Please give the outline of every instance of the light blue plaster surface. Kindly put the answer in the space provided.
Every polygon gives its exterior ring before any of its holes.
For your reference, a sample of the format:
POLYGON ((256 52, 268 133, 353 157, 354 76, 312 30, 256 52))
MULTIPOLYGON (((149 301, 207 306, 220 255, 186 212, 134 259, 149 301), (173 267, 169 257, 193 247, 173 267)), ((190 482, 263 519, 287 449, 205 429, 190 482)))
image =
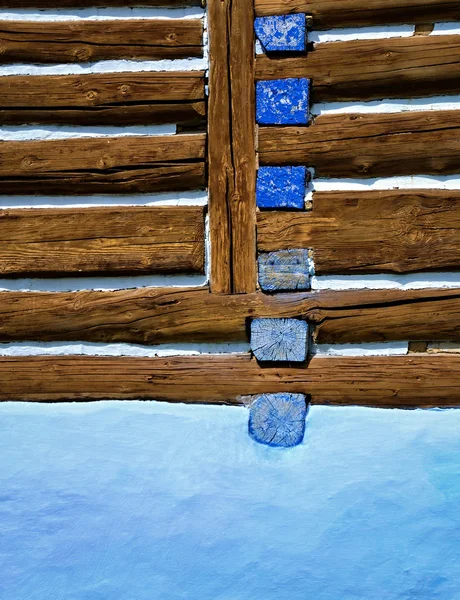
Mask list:
POLYGON ((303 78, 288 78, 282 79, 256 82, 256 119, 259 124, 291 125, 300 124, 298 125, 308 124, 309 118, 309 96, 310 80, 303 78))
POLYGON ((255 18, 255 32, 265 51, 306 51, 306 14, 292 14, 286 15, 259 17, 255 18))
POLYGON ((264 166, 259 168, 257 173, 256 194, 257 206, 261 208, 292 208, 303 209, 305 205, 307 171, 305 166, 264 166))
POLYGON ((0 404, 0 599, 9 600, 458 600, 460 592, 460 411, 407 411, 313 406, 309 412, 304 443, 292 449, 272 448, 255 443, 247 434, 248 412, 246 408, 172 405, 153 403, 122 402, 85 405, 0 404))

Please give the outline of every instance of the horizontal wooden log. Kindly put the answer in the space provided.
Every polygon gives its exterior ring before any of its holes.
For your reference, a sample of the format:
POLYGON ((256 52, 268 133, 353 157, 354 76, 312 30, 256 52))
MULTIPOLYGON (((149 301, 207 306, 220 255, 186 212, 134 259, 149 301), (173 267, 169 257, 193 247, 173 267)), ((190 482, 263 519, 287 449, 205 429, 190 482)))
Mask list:
POLYGON ((141 19, 110 20, 28 21, 0 21, 0 63, 48 63, 89 62, 116 59, 139 60, 172 59, 202 56, 202 22, 198 19, 159 19, 153 20, 141 19))
POLYGON ((453 63, 460 62, 460 40, 458 35, 361 40, 318 44, 312 52, 297 57, 275 58, 268 56, 259 56, 256 61, 256 78, 261 80, 285 78, 308 78, 312 80, 312 102, 367 100, 383 98, 422 97, 445 94, 458 94, 460 90, 460 81, 453 63))
POLYGON ((258 213, 258 247, 262 252, 294 248, 312 248, 316 274, 363 273, 376 273, 380 272, 401 273, 435 270, 460 270, 460 192, 447 190, 400 190, 394 191, 315 192, 313 199, 313 210, 308 212, 290 212, 270 211, 258 213))
POLYGON ((192 403, 220 403, 243 404, 247 395, 282 392, 308 394, 314 404, 359 405, 382 407, 451 407, 460 405, 460 355, 421 355, 378 357, 314 357, 307 365, 299 367, 275 367, 263 368, 247 355, 162 358, 62 357, 0 357, 0 400, 59 401, 118 399, 151 399, 192 403))
POLYGON ((30 123, 98 125, 127 125, 168 123, 189 124, 203 121, 205 114, 204 72, 152 73, 110 73, 58 76, 10 76, 0 77, 0 124, 16 125, 30 123))
POLYGON ((205 184, 204 167, 205 134, 188 135, 87 138, 41 141, 0 142, 0 194, 59 194, 142 193, 202 188, 205 184))
POLYGON ((460 290, 444 289, 402 291, 398 290, 368 290, 328 291, 307 293, 224 295, 210 294, 207 289, 144 288, 135 290, 123 290, 111 292, 87 291, 59 293, 33 292, 0 292, 0 342, 28 340, 33 341, 85 341, 89 342, 155 344, 171 342, 247 341, 248 318, 306 318, 313 326, 313 337, 317 343, 350 343, 421 340, 460 341, 460 290))
POLYGON ((400 24, 429 23, 460 20, 460 8, 457 0, 370 0, 364 4, 361 0, 255 0, 255 13, 259 16, 304 12, 313 16, 313 29, 323 29, 347 27, 400 24))
POLYGON ((300 164, 315 168, 315 174, 319 177, 371 177, 419 174, 450 174, 460 172, 460 111, 448 110, 398 113, 397 118, 393 113, 375 114, 332 114, 320 116, 308 127, 259 127, 259 157, 261 165, 293 165, 300 164))
POLYGON ((36 276, 41 277, 75 275, 161 273, 192 272, 204 272, 204 213, 202 207, 164 207, 158 208, 124 207, 119 208, 0 210, 0 276, 13 277, 36 276))

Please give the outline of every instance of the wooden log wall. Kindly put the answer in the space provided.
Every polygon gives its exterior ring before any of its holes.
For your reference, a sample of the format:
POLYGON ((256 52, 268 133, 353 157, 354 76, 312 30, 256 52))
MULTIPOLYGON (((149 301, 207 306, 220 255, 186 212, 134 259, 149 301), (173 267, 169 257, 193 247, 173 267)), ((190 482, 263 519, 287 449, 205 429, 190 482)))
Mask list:
MULTIPOLYGON (((372 0, 364 6, 356 0, 240 0, 208 0, 209 74, 206 70, 202 19, 2 20, 2 9, 67 9, 136 6, 128 0, 0 0, 0 124, 4 129, 67 126, 78 127, 78 137, 41 140, 8 138, 0 142, 0 279, 67 278, 167 274, 205 274, 205 218, 209 217, 209 283, 202 287, 150 287, 112 291, 0 291, 0 344, 65 342, 145 345, 188 343, 250 342, 253 319, 307 321, 312 344, 411 343, 410 349, 426 350, 426 342, 460 342, 460 289, 359 289, 312 291, 302 288, 269 293, 257 283, 257 255, 288 249, 310 255, 316 276, 459 271, 458 190, 315 191, 306 204, 303 191, 295 202, 273 184, 269 200, 259 204, 257 178, 265 167, 298 167, 306 183, 304 166, 313 169, 315 178, 352 179, 415 175, 442 176, 460 174, 459 111, 454 109, 385 113, 352 111, 353 102, 415 99, 458 93, 459 34, 429 36, 435 22, 460 19, 458 1, 372 0), (254 17, 307 13, 312 30, 419 23, 418 36, 309 44, 304 51, 254 54, 254 17), (281 113, 268 104, 260 113, 254 84, 277 85, 275 96, 283 92, 283 80, 293 82, 283 104, 304 113, 305 121, 277 121, 281 113), (168 124, 179 126, 173 135, 92 135, 93 127, 152 126, 168 124), (155 193, 186 193, 206 189, 210 206, 159 206, 154 203, 155 193), (90 203, 97 195, 103 205, 90 208, 80 197, 73 207, 60 206, 61 199, 82 196, 90 203), (177 70, 152 70, 153 61, 181 61, 177 70), (330 102, 350 102, 349 112, 327 114, 330 102), (91 65, 111 60, 119 67, 93 72, 91 65), (50 196, 53 207, 33 208, 39 196, 50 196), (31 208, 13 208, 18 199, 28 197, 31 208), (151 205, 122 206, 143 201, 150 195, 151 205), (201 67, 187 70, 191 60, 201 67)), ((307 394, 313 403, 406 407, 459 406, 458 355, 432 355, 423 351, 402 356, 312 357, 296 363, 263 364, 253 354, 162 358, 71 356, 0 357, 0 400, 56 401, 142 398, 170 401, 245 404, 250 394, 287 392, 307 394)), ((143 7, 182 6, 184 0, 144 0, 143 7)), ((304 287, 309 283, 308 266, 302 264, 304 287)), ((295 260, 285 272, 295 272, 295 260)))

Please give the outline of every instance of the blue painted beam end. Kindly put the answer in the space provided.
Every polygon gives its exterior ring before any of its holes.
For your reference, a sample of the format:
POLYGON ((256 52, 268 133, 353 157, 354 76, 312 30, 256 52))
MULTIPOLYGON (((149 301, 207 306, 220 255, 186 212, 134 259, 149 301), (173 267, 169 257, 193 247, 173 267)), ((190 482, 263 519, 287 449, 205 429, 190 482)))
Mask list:
POLYGON ((289 318, 283 318, 279 319, 271 318, 258 318, 251 321, 250 347, 257 360, 262 361, 273 361, 302 362, 306 360, 308 349, 308 326, 307 322, 299 319, 289 318))
POLYGON ((279 447, 292 447, 300 444, 303 440, 305 432, 305 422, 307 414, 307 403, 304 394, 280 393, 274 394, 263 394, 255 396, 250 406, 248 433, 256 442, 270 446, 279 447))
POLYGON ((260 81, 256 82, 256 119, 259 124, 272 125, 308 125, 309 117, 310 80, 305 78, 287 78, 278 80, 260 81))
POLYGON ((258 260, 259 284, 262 290, 270 292, 298 290, 306 290, 310 289, 310 267, 309 263, 308 250, 304 249, 289 249, 259 255, 258 260))
POLYGON ((307 182, 307 169, 303 166, 294 166, 276 167, 268 166, 266 167, 260 167, 257 174, 256 195, 257 206, 261 208, 288 208, 303 209, 305 205, 305 198, 307 182))
POLYGON ((306 48, 307 37, 306 32, 306 14, 292 14, 288 15, 261 17, 255 18, 255 31, 256 35, 266 52, 283 51, 299 51, 304 52, 306 48))

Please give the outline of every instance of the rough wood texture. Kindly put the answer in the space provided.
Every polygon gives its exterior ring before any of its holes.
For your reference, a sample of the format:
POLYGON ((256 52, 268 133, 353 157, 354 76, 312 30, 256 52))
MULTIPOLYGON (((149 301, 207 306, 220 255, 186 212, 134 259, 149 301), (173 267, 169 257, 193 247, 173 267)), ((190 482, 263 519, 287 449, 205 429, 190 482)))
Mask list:
POLYGON ((460 355, 421 355, 378 357, 314 357, 307 365, 299 367, 262 367, 246 355, 161 358, 63 357, 0 357, 0 400, 47 401, 121 399, 150 399, 196 403, 220 403, 243 404, 247 395, 285 392, 311 395, 312 402, 317 404, 360 405, 383 407, 417 407, 460 406, 460 355))
POLYGON ((259 158, 261 164, 282 165, 302 164, 314 168, 317 177, 370 177, 421 174, 447 174, 460 172, 460 111, 440 111, 412 112, 394 114, 335 114, 320 116, 308 127, 259 127, 259 158))
POLYGON ((163 207, 159 208, 127 207, 121 208, 0 210, 0 276, 10 277, 115 274, 204 271, 204 212, 202 207, 163 207))
POLYGON ((202 22, 198 19, 162 19, 150 20, 118 19, 98 21, 77 20, 53 22, 41 21, 0 21, 0 63, 50 63, 89 62, 114 59, 145 60, 185 58, 192 56, 202 56, 202 22))
POLYGON ((299 319, 290 319, 259 318, 251 320, 251 328, 250 339, 251 349, 258 361, 281 361, 302 362, 306 360, 308 347, 308 327, 307 322, 299 319))
POLYGON ((143 288, 135 290, 124 290, 111 292, 87 291, 62 293, 28 292, 0 292, 0 342, 25 340, 48 341, 78 341, 151 344, 182 341, 193 342, 247 340, 247 318, 301 317, 312 323, 315 341, 319 343, 351 343, 418 340, 443 340, 460 341, 460 290, 450 289, 404 291, 398 290, 380 290, 334 291, 307 293, 227 295, 210 294, 206 289, 143 288))
POLYGON ((0 194, 59 194, 135 193, 203 188, 205 184, 204 172, 205 134, 190 135, 122 137, 116 138, 81 138, 47 141, 0 142, 0 194))
POLYGON ((258 250, 269 251, 291 248, 312 248, 316 274, 345 273, 376 273, 380 272, 403 273, 418 271, 460 269, 460 192, 445 190, 400 190, 402 191, 322 192, 313 195, 313 210, 308 212, 290 212, 270 211, 258 213, 258 250))
POLYGON ((205 112, 204 72, 144 73, 119 73, 55 76, 12 76, 0 77, 0 124, 17 125, 27 123, 101 125, 128 125, 166 123, 197 123, 204 120, 205 112))
POLYGON ((305 290, 310 289, 310 262, 308 254, 308 250, 300 249, 290 249, 260 254, 258 258, 258 276, 259 284, 262 290, 270 292, 274 292, 294 290, 305 290))
POLYGON ((256 442, 276 447, 291 447, 300 444, 304 437, 307 408, 306 397, 302 394, 277 393, 279 394, 263 394, 253 397, 251 402, 248 429, 249 434, 256 442))
POLYGON ((370 0, 364 4, 361 0, 255 0, 255 13, 260 16, 304 12, 313 16, 313 29, 324 29, 346 27, 381 25, 454 21, 460 20, 460 7, 457 0, 370 0))
POLYGON ((211 291, 218 293, 248 293, 256 290, 255 224, 255 186, 256 170, 255 135, 254 58, 253 8, 252 0, 208 0, 208 13, 210 68, 209 91, 209 151, 208 155, 210 232, 211 248, 211 291))
POLYGON ((460 92, 460 82, 455 64, 460 61, 460 36, 454 35, 363 40, 317 44, 310 53, 296 57, 280 58, 261 56, 256 59, 256 78, 262 80, 284 78, 306 77, 312 79, 312 102, 335 101, 370 100, 384 98, 423 97, 440 94, 454 94, 460 92))

